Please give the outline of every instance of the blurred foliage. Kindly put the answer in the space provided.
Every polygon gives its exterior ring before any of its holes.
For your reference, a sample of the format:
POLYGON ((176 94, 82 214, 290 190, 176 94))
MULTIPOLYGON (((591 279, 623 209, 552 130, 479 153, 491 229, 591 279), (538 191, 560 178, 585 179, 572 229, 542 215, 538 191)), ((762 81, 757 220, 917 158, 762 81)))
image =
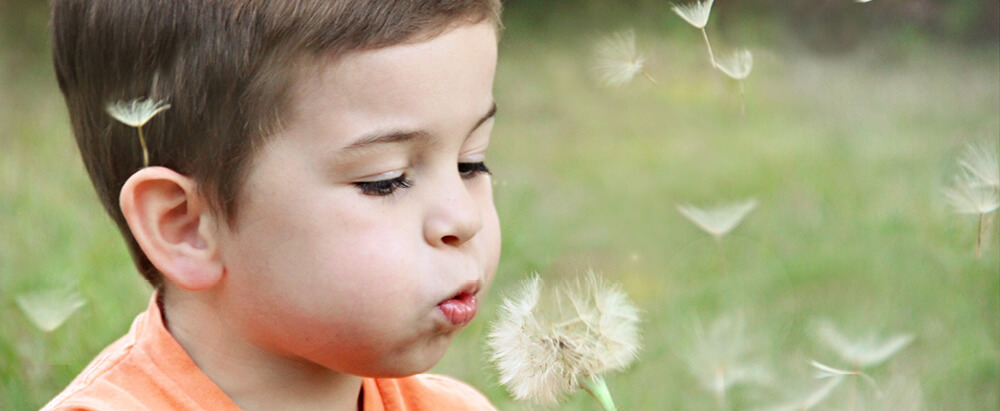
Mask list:
MULTIPOLYGON (((907 37, 921 36, 954 42, 980 44, 995 40, 1000 34, 1000 0, 872 0, 861 5, 853 0, 717 0, 713 8, 714 29, 725 32, 727 27, 751 23, 758 29, 768 28, 786 30, 813 50, 820 52, 839 52, 853 50, 865 39, 889 34, 907 37)), ((661 0, 503 0, 507 21, 540 29, 567 19, 608 24, 624 21, 646 27, 661 25, 671 15, 668 4, 684 3, 695 0, 679 0, 672 2, 661 0)), ((43 35, 48 17, 47 1, 33 0, 0 0, 0 45, 15 48, 32 57, 47 53, 47 35, 43 35)))
MULTIPOLYGON (((749 19, 759 28, 781 28, 788 31, 812 49, 819 52, 839 52, 852 50, 867 38, 891 34, 906 37, 920 36, 954 42, 980 44, 995 40, 1000 34, 1000 0, 874 0, 860 5, 853 0, 717 0, 714 5, 711 26, 718 30, 749 19)), ((685 3, 695 0, 680 0, 673 2, 658 0, 505 0, 504 4, 508 15, 516 15, 517 23, 545 25, 566 15, 586 21, 621 21, 620 17, 632 21, 662 23, 670 14, 668 5, 672 3, 685 3)))

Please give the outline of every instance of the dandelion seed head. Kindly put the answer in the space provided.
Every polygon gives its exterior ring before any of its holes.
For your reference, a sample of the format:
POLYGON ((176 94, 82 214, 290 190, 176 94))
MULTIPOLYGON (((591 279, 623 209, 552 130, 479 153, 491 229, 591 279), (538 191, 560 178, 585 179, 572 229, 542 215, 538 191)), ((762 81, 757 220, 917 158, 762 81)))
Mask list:
POLYGON ((596 62, 594 67, 604 84, 608 86, 620 86, 629 82, 642 70, 645 59, 643 55, 637 51, 635 34, 634 30, 631 29, 614 33, 602 39, 597 43, 596 52, 596 62))
POLYGON ((42 331, 48 333, 58 328, 74 313, 80 308, 84 306, 86 302, 78 293, 66 290, 57 289, 28 293, 17 296, 16 300, 19 307, 36 327, 42 331))
POLYGON ((700 29, 705 27, 709 19, 711 10, 714 0, 706 0, 680 5, 674 5, 671 7, 673 11, 690 24, 695 27, 700 29))
POLYGON ((746 49, 741 49, 729 55, 722 56, 716 60, 716 67, 726 75, 736 80, 742 80, 748 77, 752 70, 753 64, 753 57, 751 52, 746 49))
POLYGON ((159 113, 170 108, 170 105, 165 103, 164 101, 147 99, 136 99, 128 101, 117 101, 108 105, 106 108, 108 114, 118 121, 132 127, 141 127, 159 113))
POLYGON ((877 338, 873 336, 867 338, 852 340, 841 334, 828 320, 820 320, 814 327, 815 334, 819 341, 830 348, 840 356, 842 360, 858 368, 867 368, 881 364, 910 344, 915 337, 910 334, 901 334, 885 339, 877 338))
POLYGON ((536 274, 524 282, 520 289, 502 303, 499 320, 493 325, 488 340, 492 360, 500 372, 500 380, 518 400, 530 399, 540 403, 554 403, 580 386, 580 379, 625 369, 635 358, 639 347, 638 326, 638 311, 618 286, 607 284, 595 274, 589 273, 586 278, 546 294, 545 299, 540 298, 542 282, 536 274))
POLYGON ((729 233, 733 229, 752 211, 759 205, 756 199, 751 199, 741 202, 718 206, 710 208, 700 208, 689 205, 678 205, 677 207, 680 213, 706 232, 718 239, 729 233))

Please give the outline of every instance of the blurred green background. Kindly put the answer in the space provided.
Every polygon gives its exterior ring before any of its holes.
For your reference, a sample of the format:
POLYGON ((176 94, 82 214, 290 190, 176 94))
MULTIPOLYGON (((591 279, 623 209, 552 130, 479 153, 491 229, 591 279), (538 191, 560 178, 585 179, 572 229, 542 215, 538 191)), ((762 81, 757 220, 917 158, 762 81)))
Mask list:
MULTIPOLYGON (((667 2, 648 0, 618 1, 507 1, 496 89, 499 112, 490 157, 505 240, 500 272, 479 316, 434 371, 459 377, 485 392, 501 410, 546 408, 511 400, 485 357, 483 343, 503 293, 535 270, 551 285, 592 268, 622 285, 643 311, 643 350, 632 368, 607 378, 620 410, 716 409, 714 394, 700 385, 691 347, 705 346, 694 337, 695 319, 707 327, 717 318, 744 318, 745 329, 732 340, 742 348, 734 363, 751 362, 767 371, 767 380, 735 386, 727 395, 727 408, 756 409, 790 401, 818 387, 808 361, 847 367, 812 331, 825 318, 850 338, 882 338, 911 333, 915 341, 884 364, 866 370, 879 384, 881 396, 863 382, 841 384, 817 409, 996 409, 1000 404, 1000 266, 996 211, 990 217, 982 258, 974 255, 977 218, 952 213, 941 192, 957 169, 955 160, 970 141, 1000 141, 1000 13, 997 1, 876 0, 869 2, 806 0, 716 1, 707 29, 718 53, 744 46, 754 52, 755 68, 746 82, 746 117, 740 117, 739 85, 711 68, 699 33, 671 12, 667 2), (594 43, 606 34, 633 27, 657 87, 640 77, 620 88, 601 87, 592 71, 594 43), (761 203, 719 248, 675 209, 677 204, 713 205, 753 197, 761 203), (729 272, 720 274, 720 249, 729 272)), ((10 0, 0 3, 0 336, 0 409, 36 409, 61 390, 102 348, 123 334, 151 292, 134 270, 122 241, 96 199, 69 133, 65 110, 49 64, 46 1, 10 0), (88 302, 61 327, 46 334, 31 324, 16 302, 19 295, 45 289, 72 289, 88 302)), ((596 404, 579 392, 554 409, 597 410, 596 404)))

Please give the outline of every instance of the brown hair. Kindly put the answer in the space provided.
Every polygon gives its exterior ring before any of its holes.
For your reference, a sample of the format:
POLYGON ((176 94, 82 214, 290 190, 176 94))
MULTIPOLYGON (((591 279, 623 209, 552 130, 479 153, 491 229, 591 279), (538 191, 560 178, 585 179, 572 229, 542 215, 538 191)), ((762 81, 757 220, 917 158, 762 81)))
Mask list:
POLYGON ((126 239, 139 272, 154 286, 162 285, 162 277, 137 245, 118 206, 118 196, 125 181, 143 165, 142 153, 135 129, 116 122, 104 110, 110 102, 140 98, 164 100, 172 106, 143 127, 151 165, 167 167, 195 179, 212 207, 231 224, 236 217, 238 195, 255 150, 278 128, 280 119, 289 103, 291 86, 297 79, 297 72, 313 57, 336 57, 355 50, 375 49, 433 36, 458 23, 490 22, 499 27, 500 0, 53 0, 52 5, 53 58, 58 81, 66 101, 74 134, 86 167, 100 199, 126 239))

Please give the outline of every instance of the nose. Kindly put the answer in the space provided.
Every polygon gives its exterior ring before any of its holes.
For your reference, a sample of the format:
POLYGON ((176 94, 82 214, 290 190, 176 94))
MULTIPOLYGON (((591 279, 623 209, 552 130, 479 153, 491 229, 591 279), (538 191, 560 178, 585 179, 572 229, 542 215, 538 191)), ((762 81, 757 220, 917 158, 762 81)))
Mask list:
POLYGON ((426 241, 434 247, 460 247, 475 236, 483 227, 483 218, 480 206, 473 194, 471 185, 456 174, 432 194, 431 205, 424 223, 424 233, 426 241))

